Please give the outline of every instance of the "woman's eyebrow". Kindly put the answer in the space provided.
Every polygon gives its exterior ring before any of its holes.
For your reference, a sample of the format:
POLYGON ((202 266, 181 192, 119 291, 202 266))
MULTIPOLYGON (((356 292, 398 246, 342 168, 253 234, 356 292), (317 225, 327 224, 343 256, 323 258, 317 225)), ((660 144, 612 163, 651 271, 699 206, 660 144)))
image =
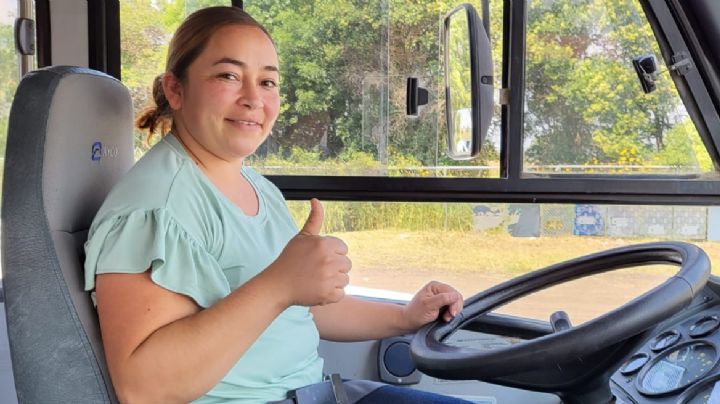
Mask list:
MULTIPOLYGON (((246 63, 239 60, 228 57, 224 57, 213 63, 213 66, 220 64, 224 64, 225 63, 234 65, 243 68, 247 67, 246 63)), ((278 72, 279 70, 277 66, 273 65, 268 65, 263 67, 263 70, 270 71, 278 72)))

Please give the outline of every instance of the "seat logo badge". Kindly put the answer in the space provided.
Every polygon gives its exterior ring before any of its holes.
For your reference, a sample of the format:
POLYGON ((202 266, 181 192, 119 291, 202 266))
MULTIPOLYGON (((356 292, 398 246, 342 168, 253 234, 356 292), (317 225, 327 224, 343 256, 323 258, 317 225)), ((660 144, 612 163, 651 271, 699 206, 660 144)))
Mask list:
POLYGON ((92 144, 91 159, 93 161, 98 161, 101 159, 102 155, 102 143, 100 142, 96 142, 92 144))
POLYGON ((119 153, 117 147, 107 147, 103 148, 103 143, 98 141, 92 144, 91 153, 91 161, 100 161, 104 157, 112 158, 117 157, 119 153))

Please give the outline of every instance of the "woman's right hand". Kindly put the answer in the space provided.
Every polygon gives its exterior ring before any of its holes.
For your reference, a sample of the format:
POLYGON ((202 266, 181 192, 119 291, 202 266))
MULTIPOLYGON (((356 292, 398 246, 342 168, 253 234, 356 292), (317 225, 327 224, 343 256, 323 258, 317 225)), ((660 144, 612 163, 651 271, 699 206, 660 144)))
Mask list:
POLYGON ((350 260, 347 256, 348 248, 344 242, 336 237, 319 235, 324 219, 324 210, 319 200, 312 198, 311 203, 311 208, 309 216, 305 224, 297 235, 290 240, 278 258, 264 271, 265 275, 269 275, 284 286, 288 305, 316 306, 337 302, 345 296, 344 288, 349 282, 349 272, 352 265, 350 260))

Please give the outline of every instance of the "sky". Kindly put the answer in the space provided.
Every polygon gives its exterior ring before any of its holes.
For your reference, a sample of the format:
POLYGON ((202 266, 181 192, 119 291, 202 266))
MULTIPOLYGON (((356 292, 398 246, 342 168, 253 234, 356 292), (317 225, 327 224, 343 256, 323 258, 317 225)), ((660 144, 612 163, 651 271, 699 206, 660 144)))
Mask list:
POLYGON ((0 24, 9 25, 13 24, 14 19, 17 13, 17 0, 0 0, 0 24))

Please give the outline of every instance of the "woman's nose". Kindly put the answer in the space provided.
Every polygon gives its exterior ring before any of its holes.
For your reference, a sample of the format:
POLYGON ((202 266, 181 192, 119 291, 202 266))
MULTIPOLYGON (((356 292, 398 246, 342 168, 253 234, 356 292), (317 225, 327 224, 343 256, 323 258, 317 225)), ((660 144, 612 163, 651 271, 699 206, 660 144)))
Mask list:
POLYGON ((258 89, 255 85, 247 84, 243 86, 238 102, 242 105, 250 109, 254 109, 261 108, 263 104, 258 89))

